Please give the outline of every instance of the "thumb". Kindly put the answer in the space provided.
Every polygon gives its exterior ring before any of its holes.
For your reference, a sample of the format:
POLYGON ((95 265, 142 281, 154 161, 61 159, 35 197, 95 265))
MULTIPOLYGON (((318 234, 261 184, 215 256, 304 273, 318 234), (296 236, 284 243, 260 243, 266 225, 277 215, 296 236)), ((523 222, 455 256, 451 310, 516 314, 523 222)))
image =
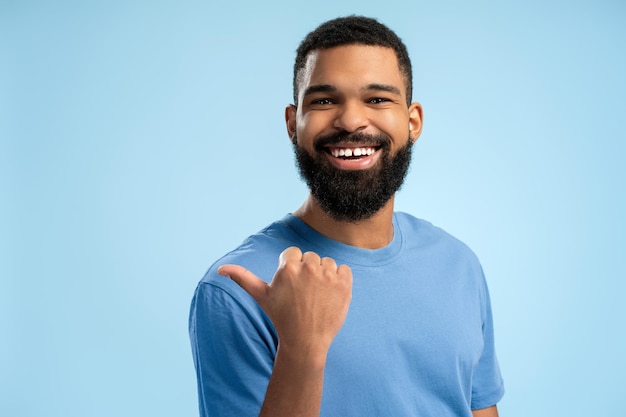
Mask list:
POLYGON ((249 294, 263 307, 263 304, 267 296, 268 284, 258 277, 255 274, 243 267, 238 265, 227 264, 219 267, 217 271, 220 275, 230 278, 241 287, 249 294))

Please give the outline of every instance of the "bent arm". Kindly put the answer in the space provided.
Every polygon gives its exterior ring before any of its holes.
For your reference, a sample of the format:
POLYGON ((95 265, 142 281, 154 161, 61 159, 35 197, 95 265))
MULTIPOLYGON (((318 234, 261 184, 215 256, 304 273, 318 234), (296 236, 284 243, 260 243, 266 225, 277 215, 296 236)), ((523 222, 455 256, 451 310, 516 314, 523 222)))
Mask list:
POLYGON ((292 247, 282 252, 279 258, 279 266, 272 281, 269 285, 251 272, 237 265, 222 265, 217 273, 230 277, 253 297, 271 320, 278 335, 278 347, 272 372, 261 410, 260 417, 317 417, 320 411, 327 353, 330 346, 346 317, 351 298, 352 284, 352 274, 350 268, 345 265, 338 266, 331 258, 321 258, 313 252, 302 253, 298 248, 292 247))

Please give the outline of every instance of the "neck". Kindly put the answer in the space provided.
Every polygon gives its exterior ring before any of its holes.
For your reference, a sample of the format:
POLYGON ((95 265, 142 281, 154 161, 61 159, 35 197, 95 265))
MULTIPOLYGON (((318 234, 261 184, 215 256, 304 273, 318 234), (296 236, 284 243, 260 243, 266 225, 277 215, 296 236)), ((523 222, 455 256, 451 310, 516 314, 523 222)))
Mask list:
POLYGON ((302 220, 315 230, 320 233, 332 239, 345 244, 361 248, 372 249, 377 249, 385 246, 390 243, 393 238, 394 233, 392 221, 393 217, 394 198, 392 197, 387 204, 370 218, 354 222, 342 221, 337 221, 321 209, 315 198, 310 195, 299 209, 294 212, 294 215, 302 220))

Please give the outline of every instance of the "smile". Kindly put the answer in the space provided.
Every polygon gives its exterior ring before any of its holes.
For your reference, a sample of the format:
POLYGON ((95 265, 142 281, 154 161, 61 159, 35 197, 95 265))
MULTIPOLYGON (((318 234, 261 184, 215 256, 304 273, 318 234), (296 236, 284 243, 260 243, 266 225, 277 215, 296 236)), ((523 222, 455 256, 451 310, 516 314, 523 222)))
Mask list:
POLYGON ((328 153, 336 158, 340 158, 344 159, 351 158, 357 158, 365 156, 369 156, 374 154, 378 151, 379 147, 369 146, 363 146, 358 148, 352 148, 344 147, 346 148, 336 147, 331 147, 327 148, 328 153))
POLYGON ((382 147, 369 145, 363 146, 353 145, 347 147, 345 143, 343 146, 327 146, 325 150, 331 165, 340 170, 359 170, 368 169, 374 166, 382 154, 382 147))
POLYGON ((354 157, 369 156, 375 153, 377 149, 373 147, 361 147, 359 148, 330 148, 329 150, 330 154, 336 158, 347 158, 354 157))

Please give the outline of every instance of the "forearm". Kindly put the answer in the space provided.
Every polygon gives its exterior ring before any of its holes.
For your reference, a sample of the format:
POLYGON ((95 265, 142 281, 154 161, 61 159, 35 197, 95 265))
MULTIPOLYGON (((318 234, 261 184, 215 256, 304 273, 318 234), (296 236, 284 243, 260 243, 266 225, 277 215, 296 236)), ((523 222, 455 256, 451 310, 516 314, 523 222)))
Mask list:
POLYGON ((497 408, 495 405, 490 407, 478 410, 473 410, 472 413, 473 417, 497 417, 499 416, 497 408))
POLYGON ((286 349, 281 349, 279 345, 273 370, 259 417, 319 417, 324 379, 325 354, 307 354, 303 352, 290 352, 286 349))

